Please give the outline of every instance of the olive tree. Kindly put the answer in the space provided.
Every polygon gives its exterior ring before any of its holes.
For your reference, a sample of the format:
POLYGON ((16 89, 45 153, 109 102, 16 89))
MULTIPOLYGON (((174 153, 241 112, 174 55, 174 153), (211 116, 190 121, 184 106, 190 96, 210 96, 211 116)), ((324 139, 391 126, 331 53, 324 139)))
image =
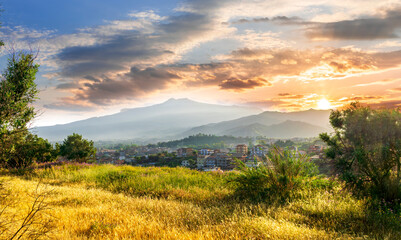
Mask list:
POLYGON ((330 122, 335 132, 330 135, 326 133, 321 134, 320 137, 329 147, 326 153, 327 157, 333 159, 337 167, 337 171, 342 178, 357 192, 375 198, 383 199, 389 202, 398 202, 401 195, 400 186, 400 168, 401 146, 401 113, 399 109, 373 109, 369 107, 362 106, 358 103, 353 103, 342 110, 331 111, 330 122))
POLYGON ((63 142, 60 146, 60 155, 65 157, 69 160, 74 160, 80 162, 86 162, 90 160, 95 160, 96 148, 95 150, 93 141, 89 141, 85 139, 83 139, 82 135, 80 135, 75 133, 73 134, 68 136, 63 142))

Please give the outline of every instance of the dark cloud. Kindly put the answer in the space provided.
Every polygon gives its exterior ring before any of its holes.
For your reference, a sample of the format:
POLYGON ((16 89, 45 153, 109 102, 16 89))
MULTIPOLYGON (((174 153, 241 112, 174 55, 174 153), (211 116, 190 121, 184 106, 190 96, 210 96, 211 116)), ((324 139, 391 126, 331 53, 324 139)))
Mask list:
POLYGON ((94 82, 100 82, 100 79, 92 76, 90 75, 86 75, 88 76, 84 76, 84 79, 90 80, 94 82))
POLYGON ((56 89, 75 89, 79 87, 80 85, 76 83, 63 83, 58 85, 57 84, 56 89))
POLYGON ((373 108, 400 108, 401 106, 401 100, 390 100, 388 101, 382 101, 377 103, 373 103, 365 104, 367 103, 362 103, 362 105, 367 105, 373 108))
POLYGON ((326 23, 318 23, 308 28, 306 32, 307 37, 314 39, 334 39, 357 40, 371 40, 376 39, 395 38, 399 36, 396 33, 399 28, 401 28, 401 8, 388 9, 384 14, 378 16, 342 21, 326 23))
POLYGON ((88 32, 93 38, 98 39, 96 44, 85 46, 71 46, 63 49, 53 58, 61 68, 60 74, 62 77, 81 78, 87 75, 97 77, 102 74, 112 73, 129 69, 129 66, 140 64, 144 66, 155 65, 167 62, 174 57, 179 57, 179 51, 183 51, 186 45, 196 44, 196 41, 201 41, 212 31, 216 28, 216 23, 214 18, 210 15, 205 13, 188 12, 177 15, 171 16, 160 22, 154 22, 152 26, 146 31, 130 30, 116 30, 110 34, 104 34, 104 32, 97 32, 96 29, 89 29, 88 32))
POLYGON ((344 102, 357 101, 361 101, 374 100, 383 99, 383 97, 381 96, 352 96, 354 97, 345 98, 339 101, 344 102))
POLYGON ((262 23, 271 22, 276 24, 287 25, 306 25, 315 23, 313 22, 306 21, 299 17, 275 16, 277 17, 270 18, 266 17, 259 18, 255 18, 249 19, 244 18, 231 22, 234 24, 254 23, 262 23))
POLYGON ((245 89, 252 89, 257 87, 266 86, 271 86, 271 83, 262 78, 259 77, 257 78, 245 80, 237 79, 229 79, 224 81, 219 85, 221 89, 226 89, 238 91, 241 91, 245 89))
POLYGON ((76 100, 89 102, 98 105, 106 105, 111 103, 115 100, 124 99, 135 99, 147 93, 166 88, 168 84, 169 84, 180 78, 180 77, 162 68, 157 69, 153 68, 148 68, 141 70, 136 67, 132 67, 130 72, 119 76, 118 79, 114 79, 106 78, 99 82, 89 83, 85 83, 83 90, 76 94, 75 98, 76 100))
POLYGON ((284 96, 279 94, 280 98, 281 97, 280 99, 301 99, 305 96, 304 95, 298 94, 290 95, 292 94, 284 95, 284 96))
MULTIPOLYGON (((110 104, 117 100, 128 99, 136 99, 152 92, 165 89, 174 85, 188 88, 213 86, 225 90, 242 91, 262 87, 271 86, 280 77, 290 77, 299 76, 323 65, 332 68, 325 71, 312 71, 310 79, 302 77, 308 81, 317 78, 328 80, 346 76, 352 74, 369 71, 374 71, 393 67, 401 64, 401 52, 371 53, 346 49, 320 49, 298 51, 289 49, 270 50, 266 49, 251 49, 245 48, 237 50, 226 56, 224 61, 218 63, 159 65, 149 68, 132 67, 129 72, 108 78, 89 75, 85 75, 84 78, 91 81, 81 85, 81 90, 73 92, 75 100, 98 105, 105 105, 110 104)), ((279 93, 279 100, 302 99, 304 95, 285 93, 279 93)))

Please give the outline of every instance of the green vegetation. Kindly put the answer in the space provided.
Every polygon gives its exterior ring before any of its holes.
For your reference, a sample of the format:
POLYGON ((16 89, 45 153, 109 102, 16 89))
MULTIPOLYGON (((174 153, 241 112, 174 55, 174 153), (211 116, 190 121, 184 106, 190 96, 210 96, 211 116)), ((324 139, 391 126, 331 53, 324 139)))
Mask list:
POLYGON ((191 136, 178 140, 171 141, 165 142, 160 142, 155 145, 150 145, 148 146, 166 147, 170 148, 181 147, 208 148, 225 148, 227 143, 228 144, 246 143, 253 140, 251 139, 253 138, 245 137, 222 136, 221 136, 203 134, 199 134, 191 136))
POLYGON ((359 195, 371 198, 371 203, 383 207, 390 206, 393 210, 400 211, 401 189, 400 161, 401 153, 401 114, 400 110, 382 109, 377 110, 362 106, 357 103, 353 103, 348 107, 343 110, 333 111, 330 116, 330 121, 335 131, 334 135, 321 134, 321 138, 328 144, 329 148, 326 155, 333 160, 337 166, 338 172, 352 190, 359 195))
MULTIPOLYGON (((315 177, 305 178, 305 186, 295 189, 296 196, 284 202, 266 200, 252 203, 245 198, 237 198, 235 185, 227 184, 239 173, 209 173, 180 168, 148 168, 124 166, 76 164, 68 164, 45 169, 38 169, 29 175, 8 178, 7 189, 13 189, 12 199, 24 201, 24 197, 35 189, 38 180, 44 186, 53 190, 47 201, 53 207, 49 214, 53 220, 53 227, 58 230, 49 233, 50 238, 61 239, 227 239, 399 239, 401 235, 401 218, 399 214, 386 211, 371 212, 367 207, 367 199, 358 199, 344 188, 343 184, 337 180, 315 177)), ((22 211, 24 205, 14 205, 13 210, 22 211)), ((42 215, 44 221, 49 219, 42 215)))
POLYGON ((239 168, 241 173, 233 178, 231 182, 235 184, 235 191, 238 196, 248 198, 255 201, 286 202, 295 197, 299 189, 305 187, 309 184, 313 184, 316 179, 311 182, 309 177, 316 176, 318 172, 317 168, 309 159, 308 155, 300 155, 298 156, 296 152, 288 150, 282 150, 274 146, 268 155, 268 160, 265 160, 258 168, 249 168, 243 163, 239 161, 239 168))
POLYGON ((86 139, 83 139, 82 135, 81 135, 74 133, 66 138, 63 142, 59 147, 59 153, 60 155, 65 157, 69 160, 72 160, 80 162, 94 161, 95 159, 96 149, 95 150, 93 141, 90 141, 86 139))
POLYGON ((20 149, 26 149, 30 144, 30 135, 28 131, 28 123, 32 120, 35 115, 34 109, 31 105, 35 100, 37 92, 36 85, 34 81, 39 66, 34 63, 35 57, 31 54, 19 53, 21 54, 14 54, 9 58, 8 65, 5 71, 2 75, 0 83, 0 163, 3 167, 20 168, 24 168, 28 166, 32 163, 32 159, 25 155, 25 151, 21 152, 20 149))

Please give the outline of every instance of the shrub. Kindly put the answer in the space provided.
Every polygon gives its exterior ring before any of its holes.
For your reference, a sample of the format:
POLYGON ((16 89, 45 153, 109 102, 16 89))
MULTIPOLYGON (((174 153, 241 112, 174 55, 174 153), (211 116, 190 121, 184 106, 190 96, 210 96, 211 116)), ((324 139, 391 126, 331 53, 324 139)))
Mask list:
POLYGON ((96 149, 95 149, 93 141, 89 141, 85 139, 83 139, 82 135, 81 135, 74 133, 66 138, 60 147, 60 155, 65 157, 69 160, 74 160, 80 162, 86 162, 90 160, 95 160, 96 149))
POLYGON ((353 191, 361 196, 370 198, 372 203, 382 203, 383 201, 387 204, 400 207, 401 191, 400 159, 401 155, 401 112, 397 109, 372 109, 368 107, 364 107, 357 103, 352 103, 351 105, 342 110, 333 111, 330 116, 330 122, 335 132, 331 135, 325 133, 320 135, 321 139, 327 143, 329 147, 326 153, 327 157, 333 159, 336 165, 338 173, 353 191))
POLYGON ((229 181, 234 184, 236 195, 247 198, 255 201, 267 200, 284 202, 296 196, 296 191, 301 187, 303 178, 316 175, 318 173, 317 168, 310 160, 308 156, 303 154, 288 150, 284 150, 274 147, 269 153, 266 161, 262 163, 259 167, 254 168, 248 167, 242 162, 238 160, 238 166, 240 174, 229 181))

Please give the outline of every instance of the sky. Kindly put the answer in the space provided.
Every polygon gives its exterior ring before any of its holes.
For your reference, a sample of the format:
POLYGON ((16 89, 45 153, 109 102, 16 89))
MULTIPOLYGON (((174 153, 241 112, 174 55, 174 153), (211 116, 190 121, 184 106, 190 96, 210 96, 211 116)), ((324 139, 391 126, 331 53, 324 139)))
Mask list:
POLYGON ((37 76, 37 84, 40 91, 35 107, 39 113, 33 125, 38 126, 59 124, 118 112, 122 109, 147 106, 163 102, 170 98, 189 98, 196 101, 219 104, 249 106, 274 111, 297 111, 311 109, 335 108, 357 101, 376 107, 401 107, 401 0, 352 0, 348 1, 328 0, 218 0, 195 0, 177 1, 155 0, 140 1, 132 0, 58 0, 2 0, 0 38, 7 44, 0 50, 0 66, 5 69, 8 55, 14 51, 28 51, 36 54, 40 70, 37 76))

